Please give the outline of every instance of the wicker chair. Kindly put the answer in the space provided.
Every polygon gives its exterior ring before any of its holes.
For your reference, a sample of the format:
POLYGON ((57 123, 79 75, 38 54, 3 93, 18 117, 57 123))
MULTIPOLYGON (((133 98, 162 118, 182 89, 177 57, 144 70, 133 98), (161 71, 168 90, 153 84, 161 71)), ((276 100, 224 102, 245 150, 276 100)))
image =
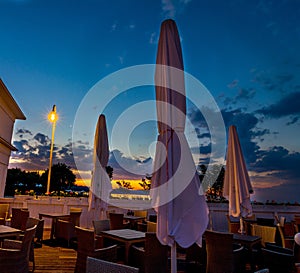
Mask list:
POLYGON ((78 273, 86 272, 86 262, 88 256, 113 262, 117 262, 117 245, 110 246, 101 248, 96 248, 99 244, 95 238, 94 230, 79 227, 75 227, 77 236, 77 254, 76 267, 75 272, 78 273))
POLYGON ((0 248, 0 271, 4 273, 20 273, 25 273, 29 272, 29 256, 31 244, 35 234, 36 226, 33 227, 26 230, 24 236, 21 241, 15 240, 4 240, 2 244, 2 248, 0 248))
POLYGON ((37 225, 35 236, 36 241, 34 241, 34 245, 42 247, 43 234, 44 228, 44 220, 42 219, 32 217, 28 217, 26 224, 26 229, 27 229, 34 226, 35 225, 37 225))
POLYGON ((295 268, 295 264, 294 255, 265 248, 262 248, 262 251, 263 265, 268 268, 270 273, 281 273, 285 272, 286 273, 290 273, 294 272, 295 268))
POLYGON ((34 237, 31 243, 29 257, 29 261, 32 262, 32 272, 34 272, 35 268, 35 262, 34 251, 34 247, 37 246, 42 247, 42 241, 44 224, 44 220, 36 218, 30 217, 28 217, 26 225, 26 229, 32 228, 32 227, 36 226, 35 236, 34 237), (37 238, 37 240, 35 243, 34 239, 37 238))
POLYGON ((148 214, 147 210, 138 210, 134 211, 134 216, 140 217, 144 217, 146 219, 147 218, 147 214, 148 214))
POLYGON ((114 263, 90 257, 87 257, 87 264, 86 273, 138 273, 140 269, 132 267, 126 265, 114 263))
POLYGON ((26 229, 27 220, 29 216, 29 212, 27 209, 17 208, 12 208, 11 226, 11 227, 25 231, 26 229))
POLYGON ((238 233, 238 232, 240 228, 240 221, 238 217, 235 217, 229 216, 227 213, 226 216, 228 224, 228 231, 231 233, 238 233))
POLYGON ((116 213, 110 212, 109 215, 110 224, 110 228, 111 230, 120 229, 129 228, 129 221, 124 221, 124 214, 120 213, 116 213))
POLYGON ((300 216, 299 215, 295 215, 294 218, 294 223, 295 233, 296 233, 300 232, 300 216))
POLYGON ((147 221, 147 232, 156 232, 157 223, 149 221, 147 221))
POLYGON ((94 220, 92 221, 94 229, 96 235, 100 235, 101 230, 102 231, 105 231, 110 229, 110 220, 106 219, 104 220, 94 220))
POLYGON ((77 207, 75 211, 75 209, 70 209, 70 215, 68 216, 63 217, 59 218, 56 222, 55 231, 55 238, 59 240, 62 239, 67 241, 68 248, 70 245, 71 240, 75 240, 76 239, 75 226, 80 226, 80 218, 82 211, 82 209, 77 209, 77 207))
POLYGON ((133 245, 131 249, 129 259, 129 263, 131 266, 139 268, 141 273, 164 273, 168 271, 168 246, 165 246, 160 243, 156 236, 156 233, 152 232, 146 232, 145 237, 145 247, 140 247, 133 245))
POLYGON ((280 237, 281 244, 283 248, 287 248, 292 249, 294 244, 294 237, 292 236, 287 236, 285 233, 284 224, 283 226, 279 225, 277 225, 277 229, 279 233, 280 237))
POLYGON ((296 263, 300 263, 300 246, 296 243, 294 241, 293 248, 294 249, 286 248, 270 243, 266 243, 266 244, 265 248, 276 252, 279 252, 291 255, 294 257, 294 262, 296 263))
POLYGON ((5 225, 7 220, 9 219, 9 204, 0 204, 0 225, 5 225))
POLYGON ((243 247, 239 245, 235 245, 233 242, 233 234, 231 233, 220 232, 207 230, 205 233, 205 238, 207 258, 207 262, 206 273, 238 273, 243 272, 245 267, 243 253, 243 247))
POLYGON ((254 236, 258 236, 262 238, 261 243, 262 241, 262 246, 265 247, 265 245, 267 242, 271 243, 275 243, 276 241, 276 227, 274 226, 265 226, 256 224, 252 224, 251 226, 252 230, 252 235, 254 236))
POLYGON ((205 240, 203 240, 202 243, 202 247, 195 243, 191 246, 186 249, 186 254, 185 258, 186 270, 187 273, 193 272, 202 273, 200 272, 205 272, 206 266, 206 259, 207 261, 206 253, 206 249, 205 240))

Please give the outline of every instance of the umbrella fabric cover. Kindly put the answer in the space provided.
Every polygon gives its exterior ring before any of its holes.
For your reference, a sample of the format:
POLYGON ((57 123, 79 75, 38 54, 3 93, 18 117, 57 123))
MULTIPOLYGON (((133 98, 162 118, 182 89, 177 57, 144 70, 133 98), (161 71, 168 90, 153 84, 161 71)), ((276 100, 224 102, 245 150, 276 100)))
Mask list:
POLYGON ((253 191, 247 170, 239 140, 237 132, 236 127, 232 125, 229 127, 228 148, 227 146, 226 166, 223 193, 225 197, 229 200, 229 215, 236 217, 240 216, 243 217, 252 216, 252 207, 250 199, 250 195, 253 191))
POLYGON ((100 212, 107 209, 107 203, 109 196, 112 187, 110 179, 106 171, 106 167, 108 162, 109 156, 109 150, 107 133, 105 115, 100 115, 98 119, 94 140, 93 167, 91 182, 89 198, 89 210, 95 209, 96 218, 100 216, 100 212))
POLYGON ((169 19, 162 23, 157 54, 155 79, 157 115, 159 135, 157 141, 151 191, 152 205, 157 212, 157 236, 161 243, 172 246, 176 242, 183 247, 188 247, 197 242, 200 246, 202 242, 202 236, 208 224, 208 210, 192 156, 184 133, 186 116, 186 102, 184 82, 183 62, 180 41, 175 21, 169 19))

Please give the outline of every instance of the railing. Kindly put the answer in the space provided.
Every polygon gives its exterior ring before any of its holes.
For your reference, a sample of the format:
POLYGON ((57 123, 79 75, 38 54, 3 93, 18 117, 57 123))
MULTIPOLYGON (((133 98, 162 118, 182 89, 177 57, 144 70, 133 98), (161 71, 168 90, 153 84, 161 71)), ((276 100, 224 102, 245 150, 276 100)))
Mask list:
MULTIPOLYGON (((10 203, 10 208, 15 207, 28 208, 32 217, 38 217, 39 212, 51 212, 68 213, 71 206, 72 207, 79 207, 83 209, 81 217, 81 226, 91 228, 94 217, 94 211, 88 211, 88 198, 84 197, 58 197, 40 196, 36 199, 34 196, 20 195, 13 198, 0 198, 0 203, 10 203)), ((286 221, 291 221, 294 217, 295 214, 300 214, 300 206, 284 205, 253 205, 253 213, 255 213, 256 217, 263 217, 272 218, 275 214, 286 217, 286 221)), ((228 203, 208 203, 209 211, 210 211, 208 228, 216 230, 224 231, 228 230, 226 215, 228 212, 228 203)), ((109 205, 108 210, 114 210, 117 212, 121 212, 126 213, 128 209, 135 210, 142 210, 147 209, 152 215, 154 212, 150 205, 150 201, 142 200, 128 200, 116 199, 112 201, 112 205, 109 205)), ((51 221, 45 218, 45 227, 50 228, 51 221)))

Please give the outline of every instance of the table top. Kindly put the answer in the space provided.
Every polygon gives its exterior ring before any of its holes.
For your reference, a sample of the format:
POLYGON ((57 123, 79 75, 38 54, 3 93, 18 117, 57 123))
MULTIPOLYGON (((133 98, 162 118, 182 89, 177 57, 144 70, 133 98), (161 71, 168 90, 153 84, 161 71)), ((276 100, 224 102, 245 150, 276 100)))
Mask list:
POLYGON ((246 242, 253 243, 261 240, 261 237, 257 236, 255 236, 240 234, 234 233, 233 235, 233 239, 236 241, 242 242, 246 242))
POLYGON ((62 213, 58 213, 54 212, 50 213, 52 212, 47 213, 48 212, 44 213, 39 213, 39 217, 47 217, 52 218, 61 217, 70 216, 70 214, 62 213))
POLYGON ((248 219, 250 218, 244 218, 243 220, 248 223, 255 223, 258 221, 255 219, 250 219, 252 218, 248 219))
POLYGON ((129 220, 141 220, 146 218, 142 216, 125 215, 124 215, 124 219, 129 220))
POLYGON ((143 232, 130 229, 120 229, 116 230, 112 230, 102 231, 101 234, 104 235, 108 235, 112 237, 120 238, 126 240, 144 239, 145 237, 145 233, 143 232))
POLYGON ((11 226, 0 225, 0 237, 12 236, 19 235, 22 231, 18 229, 10 227, 11 226))

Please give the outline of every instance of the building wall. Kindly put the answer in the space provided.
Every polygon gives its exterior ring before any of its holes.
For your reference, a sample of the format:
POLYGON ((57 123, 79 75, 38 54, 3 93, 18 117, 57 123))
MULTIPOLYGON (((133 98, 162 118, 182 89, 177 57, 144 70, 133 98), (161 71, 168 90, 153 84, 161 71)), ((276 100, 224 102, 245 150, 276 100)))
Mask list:
POLYGON ((4 145, 0 143, 0 195, 1 197, 4 196, 5 184, 6 182, 7 172, 11 150, 4 145))
POLYGON ((25 119, 24 115, 15 101, 1 79, 0 80, 0 197, 3 197, 5 188, 7 172, 8 165, 11 152, 14 148, 11 144, 12 137, 14 125, 16 119, 25 119))

